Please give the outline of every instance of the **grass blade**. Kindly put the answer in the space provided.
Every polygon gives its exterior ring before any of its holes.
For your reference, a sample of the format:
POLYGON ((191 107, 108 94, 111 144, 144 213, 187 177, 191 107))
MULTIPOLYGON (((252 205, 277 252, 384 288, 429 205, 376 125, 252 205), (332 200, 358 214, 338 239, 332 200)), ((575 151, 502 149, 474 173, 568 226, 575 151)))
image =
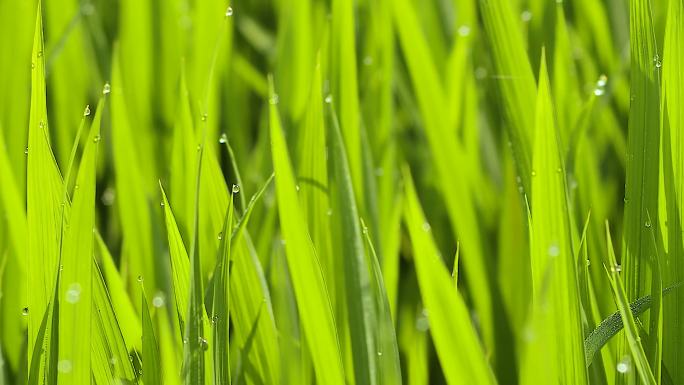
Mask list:
POLYGON ((301 210, 296 191, 296 184, 282 129, 271 79, 269 115, 273 163, 276 181, 276 193, 282 232, 285 243, 286 255, 305 337, 313 359, 314 368, 318 381, 325 384, 345 384, 336 329, 330 301, 318 258, 307 230, 306 222, 301 210))
POLYGON ((453 282, 441 259, 421 207, 410 175, 406 171, 405 178, 406 189, 405 193, 404 220, 409 232, 413 248, 413 254, 422 299, 427 310, 432 338, 448 384, 452 385, 463 384, 495 384, 496 380, 486 359, 479 341, 470 321, 467 308, 459 293, 453 289, 453 282))

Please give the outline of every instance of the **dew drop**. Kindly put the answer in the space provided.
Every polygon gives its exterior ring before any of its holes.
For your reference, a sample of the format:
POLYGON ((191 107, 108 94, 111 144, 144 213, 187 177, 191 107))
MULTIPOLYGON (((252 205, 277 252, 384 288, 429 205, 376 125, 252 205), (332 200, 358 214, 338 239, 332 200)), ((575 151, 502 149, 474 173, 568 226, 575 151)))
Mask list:
POLYGON ((650 221, 651 220, 647 220, 645 223, 645 227, 650 228, 652 225, 650 221))
POLYGON ((620 264, 617 264, 612 267, 611 266, 611 271, 616 272, 621 272, 622 269, 620 264))
POLYGON ((236 184, 233 184, 232 187, 232 193, 236 194, 240 192, 240 186, 236 184))
POLYGON ((269 99, 269 103, 272 105, 277 105, 279 102, 279 95, 274 93, 269 99))
POLYGON ((531 175, 533 177, 535 177, 537 174, 535 170, 532 170, 531 175))
POLYGON ((90 107, 88 104, 85 108, 84 112, 84 116, 89 116, 91 113, 90 107))
POLYGON ((152 301, 153 306, 156 308, 160 308, 164 306, 165 302, 164 294, 161 292, 157 292, 153 298, 152 301))
POLYGON ((431 227, 429 223, 428 222, 424 222, 422 225, 422 230, 425 232, 429 232, 431 229, 431 227))
POLYGON ((208 342, 205 338, 201 337, 200 336, 198 340, 200 348, 204 351, 208 350, 208 342))
POLYGON ((142 280, 144 280, 142 275, 138 275, 137 277, 137 281, 141 283, 144 281, 142 280))
POLYGON ((203 121, 203 122, 207 120, 208 116, 208 114, 207 113, 203 113, 201 116, 201 121, 203 121))
POLYGON ((616 368, 618 372, 623 374, 628 372, 630 368, 630 360, 628 356, 624 356, 618 363, 616 367, 616 368))
POLYGON ((378 356, 382 356, 384 354, 380 351, 378 351, 377 354, 378 356))
POLYGON ((299 185, 295 185, 296 191, 300 191, 300 186, 299 185))
POLYGON ((57 368, 59 372, 64 373, 69 373, 72 371, 73 367, 72 362, 69 360, 60 360, 58 363, 57 368))
POLYGON ((111 91, 111 85, 108 83, 106 83, 103 88, 102 94, 103 93, 105 95, 109 94, 111 91))
POLYGON ((225 15, 227 17, 229 17, 233 15, 233 11, 232 7, 229 6, 226 10, 225 15))
POLYGON ((218 235, 218 240, 222 240, 223 238, 223 232, 219 232, 218 235))
POLYGON ((22 310, 22 315, 24 316, 28 316, 29 312, 29 308, 28 307, 24 307, 22 310))
POLYGON ((160 202, 160 206, 163 207, 165 206, 165 204, 162 200, 162 202, 160 202))
POLYGON ((363 60, 363 64, 366 66, 371 66, 373 63, 373 58, 370 56, 365 56, 363 60))
POLYGON ((71 303, 69 304, 74 304, 80 301, 81 287, 80 283, 75 282, 75 283, 70 284, 67 290, 65 297, 66 302, 71 303))
POLYGON ((327 211, 326 212, 326 213, 328 216, 332 216, 333 212, 334 211, 330 208, 329 207, 327 211))
POLYGON ((327 95, 324 100, 326 101, 324 102, 328 104, 332 103, 333 98, 332 95, 327 95))
POLYGON ((219 143, 223 144, 227 143, 227 137, 226 133, 222 133, 219 139, 219 143))
POLYGON ((29 149, 30 148, 26 147, 24 153, 24 154, 28 155, 29 151, 29 149))
POLYGON ((463 37, 470 35, 470 31, 471 31, 470 27, 466 25, 463 25, 458 28, 458 34, 463 37))
POLYGON ((97 135, 93 137, 93 142, 96 143, 100 141, 101 137, 100 135, 97 135))
POLYGON ((532 12, 528 10, 526 10, 522 12, 520 17, 523 22, 528 22, 531 20, 532 16, 532 12))
POLYGON ((38 50, 37 57, 40 58, 43 56, 43 52, 41 49, 39 52, 38 50))
POLYGON ((35 69, 35 64, 33 61, 31 64, 31 69, 35 69))
POLYGON ((559 256, 560 252, 560 249, 558 245, 554 243, 555 244, 551 244, 548 249, 547 252, 550 257, 555 257, 559 256))

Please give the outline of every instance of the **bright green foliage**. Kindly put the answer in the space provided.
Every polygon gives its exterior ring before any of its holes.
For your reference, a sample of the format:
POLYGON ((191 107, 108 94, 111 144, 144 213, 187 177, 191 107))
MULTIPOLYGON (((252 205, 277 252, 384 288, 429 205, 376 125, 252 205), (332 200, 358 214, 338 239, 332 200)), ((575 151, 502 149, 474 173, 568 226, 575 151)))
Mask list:
POLYGON ((199 0, 0 0, 0 385, 122 384, 167 385, 578 384, 615 385, 684 383, 684 108, 684 4, 682 0, 297 0, 257 1, 199 0))

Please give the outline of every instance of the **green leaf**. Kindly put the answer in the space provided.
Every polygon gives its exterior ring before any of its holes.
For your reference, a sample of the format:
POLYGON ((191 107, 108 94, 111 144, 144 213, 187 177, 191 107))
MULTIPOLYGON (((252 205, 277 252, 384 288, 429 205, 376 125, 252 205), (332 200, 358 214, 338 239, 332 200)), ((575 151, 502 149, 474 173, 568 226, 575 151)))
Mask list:
POLYGON ((352 184, 352 179, 345 146, 335 112, 331 106, 330 111, 332 123, 330 127, 330 160, 333 177, 331 200, 335 202, 335 211, 339 212, 341 244, 341 255, 344 260, 344 270, 348 323, 350 331, 352 353, 356 383, 362 384, 375 384, 377 379, 376 340, 377 315, 374 306, 374 300, 363 244, 358 212, 352 184))
POLYGON ((433 342, 448 384, 452 385, 463 384, 495 384, 496 380, 487 361, 475 331, 472 326, 468 310, 460 294, 455 290, 449 273, 443 263, 422 210, 410 175, 406 170, 404 179, 405 183, 405 195, 404 218, 412 242, 414 262, 422 299, 427 312, 433 342))
POLYGON ((162 376, 159 351, 158 345, 149 311, 149 307, 144 292, 141 296, 142 316, 142 349, 143 371, 143 378, 145 385, 162 385, 162 376))
POLYGON ((280 120, 271 79, 269 115, 273 164, 276 181, 276 191, 282 235, 285 242, 286 255, 294 289, 304 334, 313 360, 314 368, 318 381, 325 384, 344 384, 345 380, 332 310, 320 264, 307 229, 306 221, 298 200, 295 180, 280 120))
MULTIPOLYGON (((625 334, 631 354, 637 369, 638 373, 643 384, 652 385, 657 384, 642 345, 638 330, 633 316, 630 310, 629 305, 622 281, 618 273, 618 267, 617 260, 615 255, 609 228, 606 221, 606 235, 608 242, 608 255, 610 270, 604 265, 605 270, 609 277, 615 301, 617 305, 624 325, 625 334)), ((627 370, 629 370, 629 362, 622 364, 627 365, 627 370)))
MULTIPOLYGON (((542 307, 548 322, 563 333, 543 334, 548 340, 540 342, 548 356, 547 369, 551 376, 549 380, 554 382, 580 384, 587 382, 582 345, 583 337, 576 260, 577 253, 573 251, 571 222, 568 208, 562 148, 553 110, 546 64, 545 54, 542 52, 536 107, 534 151, 532 176, 531 223, 531 258, 533 305, 542 307)), ((540 324, 539 327, 548 327, 540 324)))
POLYGON ((31 290, 28 300, 29 315, 28 326, 28 362, 32 362, 34 346, 42 343, 37 338, 44 315, 53 296, 54 282, 58 264, 60 232, 62 227, 62 180, 50 147, 45 90, 43 33, 41 11, 39 6, 35 21, 35 30, 33 48, 31 59, 32 66, 31 75, 31 104, 28 137, 27 184, 27 256, 28 286, 31 290))

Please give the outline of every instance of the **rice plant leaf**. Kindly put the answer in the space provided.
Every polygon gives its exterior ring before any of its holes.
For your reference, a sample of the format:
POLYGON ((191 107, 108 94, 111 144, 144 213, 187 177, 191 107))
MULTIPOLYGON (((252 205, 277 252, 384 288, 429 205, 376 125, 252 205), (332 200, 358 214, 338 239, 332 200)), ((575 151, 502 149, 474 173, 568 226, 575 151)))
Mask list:
MULTIPOLYGON (((662 119, 663 133, 662 142, 663 176, 665 180, 665 196, 667 211, 666 220, 668 224, 667 229, 668 251, 663 272, 663 282, 669 284, 684 281, 684 245, 681 234, 684 223, 684 153, 684 110, 678 107, 684 102, 684 48, 681 43, 684 39, 684 4, 680 1, 670 1, 669 4, 665 37, 662 79, 663 85, 663 98, 661 102, 663 113, 662 119)), ((684 368, 677 363, 684 359, 684 330, 680 326, 684 321, 684 306, 681 293, 664 299, 663 308, 664 315, 663 334, 663 363, 674 383, 684 382, 684 368)))
POLYGON ((32 56, 31 83, 31 102, 28 140, 27 181, 27 255, 28 287, 31 291, 28 301, 28 362, 31 362, 35 344, 42 345, 41 341, 36 340, 44 315, 53 296, 54 280, 58 260, 62 213, 62 180, 50 147, 45 92, 45 69, 41 7, 39 6, 36 14, 32 56))
POLYGON ((162 374, 160 360, 159 347, 150 315, 146 298, 144 293, 141 295, 142 331, 143 329, 142 340, 143 380, 146 385, 162 385, 162 374))
POLYGON ((93 293, 93 313, 97 315, 92 318, 92 350, 91 357, 93 378, 96 384, 101 385, 109 384, 116 381, 123 380, 135 383, 138 377, 129 355, 129 346, 125 340, 120 321, 124 314, 116 311, 98 265, 93 261, 92 273, 93 293))
POLYGON ((285 241, 286 256, 291 276, 303 329, 312 357, 317 380, 325 384, 344 384, 345 380, 336 329, 330 301, 319 261, 307 230, 306 222, 297 197, 295 180, 282 128, 271 79, 269 113, 272 153, 276 184, 276 193, 282 234, 285 241))
POLYGON ((369 234, 365 225, 362 220, 361 224, 364 229, 364 234, 367 248, 366 261, 372 271, 371 278, 371 283, 378 321, 376 327, 376 342, 378 358, 377 371, 377 382, 381 384, 401 384, 402 380, 399 353, 397 342, 397 337, 391 315, 390 307, 382 273, 376 252, 369 234))
POLYGON ((331 196, 335 203, 335 208, 339 213, 342 255, 344 259, 344 269, 348 324, 350 329, 351 345, 356 383, 375 384, 377 379, 376 340, 377 317, 369 273, 369 266, 366 261, 358 210, 356 204, 346 149, 334 109, 330 106, 331 123, 330 128, 330 161, 334 182, 331 196))
POLYGON ((525 192, 531 191, 532 154, 534 121, 534 111, 530 102, 535 99, 535 84, 533 72, 528 58, 526 54, 523 36, 517 25, 513 10, 514 4, 507 0, 479 0, 480 8, 485 31, 490 45, 496 73, 494 79, 501 96, 508 137, 511 142, 517 170, 525 192))
POLYGON ((106 85, 104 91, 111 92, 111 135, 114 172, 116 176, 116 193, 119 200, 127 204, 118 205, 118 213, 122 226, 123 239, 122 252, 122 258, 129 267, 126 282, 135 281, 139 276, 144 279, 149 290, 157 289, 154 265, 154 253, 151 218, 149 182, 145 180, 143 169, 137 166, 145 159, 140 156, 132 125, 135 121, 129 112, 129 104, 132 99, 127 98, 129 91, 124 88, 122 71, 119 51, 115 48, 112 58, 112 82, 110 87, 106 85))
POLYGON ((211 322, 214 329, 214 339, 212 348, 212 352, 214 356, 214 384, 231 384, 229 348, 229 335, 230 285, 231 247, 232 237, 227 235, 233 223, 233 197, 231 196, 226 214, 219 249, 219 253, 215 270, 213 277, 213 301, 211 311, 211 322))
POLYGON ((71 365, 71 370, 59 371, 58 383, 89 383, 91 376, 91 354, 92 278, 92 261, 94 249, 95 199, 96 184, 97 152, 100 139, 100 127, 105 100, 101 98, 86 142, 74 187, 73 202, 68 218, 64 218, 68 224, 65 230, 61 256, 62 264, 60 265, 61 275, 60 295, 63 302, 59 313, 60 321, 59 333, 62 340, 59 347, 59 360, 66 365, 71 365))
MULTIPOLYGON (((660 60, 657 56, 656 45, 650 0, 630 0, 630 31, 631 69, 630 92, 634 99, 630 105, 629 116, 628 149, 626 172, 624 219, 625 226, 623 232, 624 242, 622 264, 625 274, 625 289, 629 300, 650 293, 650 256, 655 255, 654 245, 651 239, 651 226, 658 223, 657 217, 649 218, 648 212, 654 216, 658 213, 659 153, 659 116, 660 112, 659 99, 660 90, 658 76, 660 60)), ((648 316, 643 321, 648 324, 648 316)))
POLYGON ((609 228, 606 222, 606 234, 608 246, 608 262, 611 270, 604 266, 609 277, 615 301, 618 307, 624 326, 625 334, 631 354, 635 363, 639 376, 643 384, 652 385, 656 385, 657 383, 650 366, 647 356, 641 343, 641 339, 633 316, 631 312, 621 277, 618 273, 617 263, 609 228))
POLYGON ((359 205, 362 209, 366 206, 362 200, 364 190, 362 168, 362 153, 360 129, 360 116, 358 96, 358 85, 356 59, 355 37, 354 2, 342 0, 332 0, 332 18, 331 35, 332 39, 330 48, 331 56, 331 88, 333 92, 333 100, 339 108, 341 120, 340 125, 348 155, 349 166, 352 177, 352 183, 359 205))
MULTIPOLYGON (((111 304, 111 314, 115 314, 118 322, 119 327, 125 341, 125 345, 140 351, 142 349, 141 340, 142 333, 141 322, 135 309, 127 292, 122 278, 114 262, 113 258, 99 232, 95 232, 95 239, 96 245, 95 250, 95 254, 99 263, 98 267, 106 284, 106 292, 108 300, 111 304)), ((110 309, 102 305, 103 301, 100 304, 97 295, 104 299, 104 295, 94 289, 95 307, 110 309)))
POLYGON ((393 1, 394 23, 410 74, 429 146, 432 163, 436 169, 439 181, 439 187, 454 232, 453 236, 461 242, 464 268, 470 290, 479 294, 473 298, 481 323, 483 338, 488 350, 494 350, 494 324, 491 293, 485 254, 482 247, 482 237, 474 204, 468 171, 464 170, 467 159, 462 145, 451 128, 446 125, 448 117, 444 91, 435 65, 431 58, 428 43, 424 37, 417 21, 413 4, 407 0, 393 1))
POLYGON ((550 337, 555 341, 545 341, 547 352, 552 356, 548 357, 549 373, 553 373, 551 381, 579 384, 587 382, 582 345, 583 337, 576 262, 572 241, 572 231, 568 208, 562 149, 558 130, 555 121, 544 52, 542 52, 536 108, 532 180, 532 198, 531 259, 533 300, 535 304, 548 303, 548 319, 558 328, 565 331, 561 336, 550 337))
POLYGON ((186 314, 188 307, 188 297, 190 290, 190 285, 189 281, 190 275, 190 264, 187 252, 181 236, 173 213, 163 188, 160 184, 168 241, 171 266, 171 272, 176 309, 182 335, 184 334, 186 319, 186 314))
POLYGON ((496 384, 496 380, 486 359, 480 343, 471 323, 468 310, 460 294, 454 290, 450 275, 443 263, 422 210, 410 175, 405 171, 405 195, 404 220, 409 232, 412 244, 414 261, 422 300, 427 311, 432 339, 447 382, 451 385, 466 384, 496 384))
MULTIPOLYGON (((588 334, 584 342, 586 362, 587 368, 591 363, 594 356, 610 339, 623 329, 624 325, 619 309, 600 322, 595 329, 588 334)), ((630 303, 629 308, 634 318, 639 316, 651 307, 652 303, 652 297, 648 295, 640 298, 630 303)), ((680 288, 682 284, 680 283, 663 289, 662 294, 664 298, 676 289, 680 288)))

